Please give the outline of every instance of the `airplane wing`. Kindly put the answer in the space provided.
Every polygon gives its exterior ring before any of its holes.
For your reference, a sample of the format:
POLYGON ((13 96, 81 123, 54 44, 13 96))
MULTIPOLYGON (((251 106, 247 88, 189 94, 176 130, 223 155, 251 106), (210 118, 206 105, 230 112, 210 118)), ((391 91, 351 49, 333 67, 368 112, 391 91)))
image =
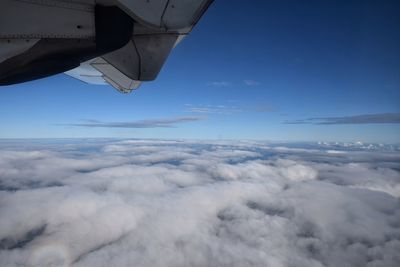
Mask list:
POLYGON ((142 81, 149 81, 154 80, 161 69, 171 50, 187 35, 186 33, 180 34, 175 32, 167 33, 164 31, 157 31, 137 25, 134 29, 134 33, 130 41, 123 47, 117 50, 83 63, 78 67, 65 73, 73 77, 88 83, 97 84, 109 83, 119 91, 123 93, 128 93, 138 88, 142 81))
POLYGON ((78 67, 64 73, 65 74, 89 84, 103 85, 108 84, 112 86, 120 92, 123 93, 129 93, 140 86, 141 81, 131 79, 117 68, 106 61, 103 58, 100 57, 84 62, 78 67))
POLYGON ((137 88, 143 81, 154 81, 172 49, 186 36, 187 36, 213 0, 76 0, 72 1, 58 0, 3 0, 0 4, 0 85, 7 85, 36 79, 63 72, 72 77, 91 84, 110 84, 120 92, 128 93, 137 88))

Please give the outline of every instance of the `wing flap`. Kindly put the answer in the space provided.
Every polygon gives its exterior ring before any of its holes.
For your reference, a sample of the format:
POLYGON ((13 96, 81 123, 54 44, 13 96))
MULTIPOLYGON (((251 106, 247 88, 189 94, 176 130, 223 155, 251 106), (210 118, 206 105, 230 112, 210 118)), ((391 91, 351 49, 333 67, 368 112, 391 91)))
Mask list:
POLYGON ((142 82, 131 79, 115 67, 100 57, 83 63, 78 67, 72 70, 65 72, 65 74, 82 81, 91 84, 101 85, 108 84, 112 86, 120 92, 123 93, 129 93, 133 90, 138 88, 142 82))

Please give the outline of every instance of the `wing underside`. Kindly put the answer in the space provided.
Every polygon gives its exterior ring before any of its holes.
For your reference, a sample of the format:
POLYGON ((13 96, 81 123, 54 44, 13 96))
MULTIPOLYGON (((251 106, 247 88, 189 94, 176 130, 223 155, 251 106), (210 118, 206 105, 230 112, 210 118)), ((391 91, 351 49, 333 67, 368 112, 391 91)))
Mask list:
POLYGON ((102 85, 109 84, 122 93, 129 93, 133 90, 138 88, 141 82, 136 80, 131 79, 120 71, 117 68, 110 64, 100 57, 84 62, 78 67, 69 71, 65 72, 65 74, 89 84, 102 85))
POLYGON ((171 51, 192 29, 213 0, 92 0, 76 0, 72 1, 58 0, 1 0, 0 8, 0 85, 9 85, 41 78, 63 72, 72 77, 91 84, 110 84, 120 92, 128 93, 137 88, 141 82, 154 80, 157 76, 171 51))
POLYGON ((171 51, 191 30, 212 1, 208 0, 194 0, 190 1, 153 1, 151 8, 141 1, 119 1, 123 4, 126 4, 125 10, 134 11, 132 15, 136 20, 134 24, 133 34, 131 40, 122 48, 83 63, 78 67, 64 73, 88 83, 97 84, 103 84, 108 83, 123 93, 128 93, 140 86, 141 82, 154 80, 157 76, 171 51))
POLYGON ((139 87, 142 81, 149 81, 154 80, 157 76, 169 54, 176 44, 186 36, 186 34, 155 32, 139 28, 132 37, 130 41, 122 48, 91 60, 84 62, 78 67, 64 73, 75 78, 91 84, 110 84, 122 93, 128 93, 139 87))

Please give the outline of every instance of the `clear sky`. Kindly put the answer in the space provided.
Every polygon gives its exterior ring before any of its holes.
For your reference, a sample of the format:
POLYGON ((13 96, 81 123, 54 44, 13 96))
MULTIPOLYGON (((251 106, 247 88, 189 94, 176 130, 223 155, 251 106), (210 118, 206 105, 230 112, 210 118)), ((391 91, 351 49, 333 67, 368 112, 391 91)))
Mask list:
POLYGON ((0 88, 0 138, 33 138, 112 137, 145 138, 250 139, 301 141, 335 141, 400 142, 400 1, 279 1, 240 1, 216 0, 192 32, 171 54, 156 81, 143 84, 138 90, 129 95, 120 94, 110 86, 88 85, 62 74, 36 81, 0 88))

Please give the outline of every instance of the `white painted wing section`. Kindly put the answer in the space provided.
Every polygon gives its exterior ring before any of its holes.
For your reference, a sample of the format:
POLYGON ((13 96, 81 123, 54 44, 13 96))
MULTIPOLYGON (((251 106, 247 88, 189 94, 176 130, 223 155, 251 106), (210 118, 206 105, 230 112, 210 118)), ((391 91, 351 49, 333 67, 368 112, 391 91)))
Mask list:
POLYGON ((91 60, 83 63, 78 67, 72 70, 65 72, 65 74, 82 81, 91 84, 102 85, 109 84, 122 93, 129 93, 133 90, 138 88, 141 82, 133 80, 128 77, 113 66, 108 63, 100 57, 91 60))
POLYGON ((92 66, 90 64, 93 60, 92 60, 82 63, 81 63, 80 67, 78 67, 69 71, 65 72, 65 74, 89 84, 94 84, 103 85, 107 84, 103 77, 103 74, 96 69, 92 66))

